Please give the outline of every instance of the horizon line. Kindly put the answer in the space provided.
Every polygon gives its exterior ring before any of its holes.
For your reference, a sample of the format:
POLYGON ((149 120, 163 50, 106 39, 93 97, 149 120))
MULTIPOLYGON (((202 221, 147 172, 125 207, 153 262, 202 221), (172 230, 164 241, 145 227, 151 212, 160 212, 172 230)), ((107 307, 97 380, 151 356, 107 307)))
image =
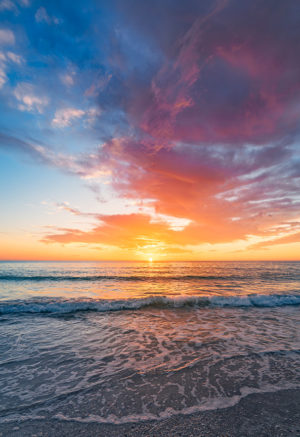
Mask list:
POLYGON ((123 259, 113 260, 106 259, 108 260, 96 260, 92 259, 84 260, 85 259, 78 260, 64 259, 66 260, 58 259, 40 259, 42 260, 36 259, 0 259, 0 262, 131 262, 146 263, 175 262, 300 262, 300 259, 259 259, 255 260, 251 259, 244 259, 238 260, 234 259, 224 260, 217 259, 213 260, 171 260, 173 259, 167 260, 164 259, 160 260, 155 260, 150 261, 146 259, 144 260, 139 260, 129 259, 127 260, 123 259))

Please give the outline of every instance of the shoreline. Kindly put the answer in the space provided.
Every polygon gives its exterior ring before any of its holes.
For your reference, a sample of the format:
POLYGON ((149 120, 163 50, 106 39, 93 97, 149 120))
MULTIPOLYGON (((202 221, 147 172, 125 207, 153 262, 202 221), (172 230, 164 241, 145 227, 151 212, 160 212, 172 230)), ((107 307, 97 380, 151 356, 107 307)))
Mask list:
POLYGON ((66 422, 55 419, 17 421, 4 424, 0 424, 0 437, 12 436, 17 437, 66 437, 72 435, 84 437, 194 437, 269 437, 283 437, 287 436, 294 437, 300 437, 300 389, 289 389, 271 393, 251 394, 241 399, 235 406, 222 409, 212 410, 186 415, 178 415, 159 421, 149 421, 119 425, 91 423, 66 422))

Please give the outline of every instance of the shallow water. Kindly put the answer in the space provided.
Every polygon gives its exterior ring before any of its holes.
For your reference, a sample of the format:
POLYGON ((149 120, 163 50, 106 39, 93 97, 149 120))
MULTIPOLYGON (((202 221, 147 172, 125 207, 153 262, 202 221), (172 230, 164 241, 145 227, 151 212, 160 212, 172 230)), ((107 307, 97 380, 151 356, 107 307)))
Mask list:
POLYGON ((42 263, 0 263, 0 421, 38 417, 54 417, 60 420, 70 420, 120 423, 166 417, 175 414, 225 407, 233 404, 248 393, 274 391, 286 388, 300 387, 299 307, 300 301, 300 263, 102 263, 42 263))

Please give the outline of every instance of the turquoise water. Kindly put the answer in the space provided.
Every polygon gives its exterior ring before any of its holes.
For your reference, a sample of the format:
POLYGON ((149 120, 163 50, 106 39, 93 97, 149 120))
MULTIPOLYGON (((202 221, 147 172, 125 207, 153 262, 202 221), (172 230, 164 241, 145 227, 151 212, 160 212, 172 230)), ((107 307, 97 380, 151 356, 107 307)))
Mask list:
POLYGON ((253 262, 131 263, 1 262, 0 268, 0 421, 25 420, 31 418, 119 423, 166 417, 176 414, 225 407, 233 404, 248 393, 273 391, 300 386, 299 308, 300 300, 300 262, 253 262))

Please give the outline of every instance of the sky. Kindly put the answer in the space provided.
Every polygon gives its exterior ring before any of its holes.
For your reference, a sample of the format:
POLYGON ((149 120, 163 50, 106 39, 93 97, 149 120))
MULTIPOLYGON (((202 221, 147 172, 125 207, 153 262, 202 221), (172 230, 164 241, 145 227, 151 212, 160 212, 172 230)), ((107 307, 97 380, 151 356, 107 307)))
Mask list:
POLYGON ((200 260, 300 260, 300 2, 296 0, 76 0, 50 0, 0 0, 0 259, 5 260, 200 260))

